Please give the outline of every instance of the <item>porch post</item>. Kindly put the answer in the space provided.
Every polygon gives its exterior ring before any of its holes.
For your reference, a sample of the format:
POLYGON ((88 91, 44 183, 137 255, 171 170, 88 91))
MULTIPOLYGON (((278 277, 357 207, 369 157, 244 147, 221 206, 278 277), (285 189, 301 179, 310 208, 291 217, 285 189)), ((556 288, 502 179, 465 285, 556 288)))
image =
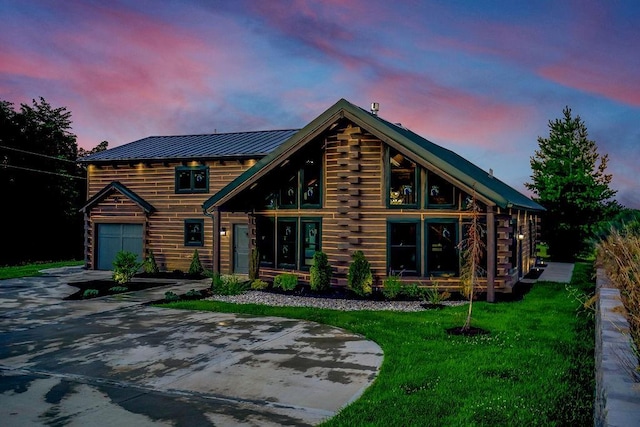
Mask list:
POLYGON ((220 274, 220 246, 221 242, 220 235, 220 226, 221 222, 220 217, 220 211, 218 207, 212 208, 213 230, 213 274, 220 274))
POLYGON ((487 206, 487 214, 486 218, 487 222, 487 242, 486 246, 487 256, 487 302, 495 302, 495 291, 494 287, 496 266, 496 233, 494 212, 492 206, 487 206))

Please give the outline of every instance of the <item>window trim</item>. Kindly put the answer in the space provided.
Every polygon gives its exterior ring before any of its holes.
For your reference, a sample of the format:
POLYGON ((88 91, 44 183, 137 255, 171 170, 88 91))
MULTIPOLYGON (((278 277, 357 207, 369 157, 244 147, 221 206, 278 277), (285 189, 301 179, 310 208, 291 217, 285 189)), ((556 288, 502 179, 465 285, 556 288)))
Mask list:
POLYGON ((205 193, 209 193, 209 184, 210 180, 209 171, 209 167, 205 165, 200 165, 196 166, 176 166, 174 172, 175 183, 174 181, 175 194, 184 194, 205 193), (194 182, 195 176, 194 172, 198 172, 201 171, 205 171, 205 176, 206 188, 195 188, 194 182), (184 172, 189 170, 190 174, 190 188, 180 188, 180 178, 179 180, 180 173, 184 172))
POLYGON ((392 171, 391 162, 391 150, 394 150, 404 156, 400 151, 391 147, 387 146, 384 152, 384 160, 385 168, 384 166, 385 189, 385 201, 387 208, 394 209, 418 209, 421 204, 421 198, 422 190, 420 176, 420 172, 421 168, 418 163, 409 158, 407 159, 415 164, 414 177, 415 190, 413 190, 415 195, 415 202, 410 204, 392 204, 390 195, 392 171))
POLYGON ((421 277, 422 255, 422 241, 423 235, 421 218, 387 218, 387 224, 386 260, 387 272, 391 273, 391 251, 392 247, 391 242, 391 230, 392 224, 408 223, 412 223, 416 225, 416 241, 415 245, 416 265, 416 270, 409 270, 408 273, 411 276, 421 277))
POLYGON ((195 246, 200 247, 204 246, 205 239, 204 226, 204 219, 184 219, 184 246, 188 246, 195 247, 195 246), (200 225, 201 241, 189 241, 188 238, 189 235, 188 226, 195 224, 200 225))

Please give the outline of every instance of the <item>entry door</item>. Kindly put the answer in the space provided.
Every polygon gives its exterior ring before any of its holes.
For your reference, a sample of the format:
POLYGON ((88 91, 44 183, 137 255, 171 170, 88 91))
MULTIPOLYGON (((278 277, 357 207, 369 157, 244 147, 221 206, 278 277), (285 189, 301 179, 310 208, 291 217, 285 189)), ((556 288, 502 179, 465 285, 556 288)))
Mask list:
POLYGON ((233 227, 233 263, 234 273, 241 274, 248 274, 249 266, 249 240, 248 225, 244 224, 235 224, 233 227))
POLYGON ((140 262, 143 258, 143 228, 142 224, 97 224, 97 246, 96 250, 97 256, 97 260, 96 265, 98 270, 112 270, 116 254, 120 251, 126 251, 134 253, 138 255, 140 262))

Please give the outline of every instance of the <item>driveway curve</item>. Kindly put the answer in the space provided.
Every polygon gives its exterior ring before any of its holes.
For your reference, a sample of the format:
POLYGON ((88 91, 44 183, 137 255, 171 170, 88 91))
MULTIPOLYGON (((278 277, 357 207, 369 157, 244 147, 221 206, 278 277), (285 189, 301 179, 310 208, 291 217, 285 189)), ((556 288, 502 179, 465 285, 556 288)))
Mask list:
POLYGON ((39 278, 0 280, 0 415, 3 425, 191 425, 314 425, 331 416, 358 397, 374 380, 383 358, 382 351, 375 343, 340 329, 316 323, 279 318, 163 309, 142 305, 169 290, 178 293, 207 285, 203 282, 181 282, 152 290, 85 301, 62 301, 62 297, 75 291, 67 283, 104 273, 62 268, 39 278))

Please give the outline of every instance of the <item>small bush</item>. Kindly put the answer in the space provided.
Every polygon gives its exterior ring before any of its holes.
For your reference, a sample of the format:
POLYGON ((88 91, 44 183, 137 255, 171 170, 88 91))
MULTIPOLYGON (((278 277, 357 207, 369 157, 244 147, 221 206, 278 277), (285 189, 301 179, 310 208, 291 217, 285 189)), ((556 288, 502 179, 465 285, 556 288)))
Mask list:
POLYGON ((349 268, 348 275, 348 288, 358 295, 363 296, 370 294, 372 291, 373 277, 371 271, 370 264, 362 251, 358 250, 352 254, 352 261, 349 268))
POLYGON ((109 287, 109 291, 115 293, 119 293, 126 292, 130 289, 128 287, 124 286, 114 286, 110 288, 109 287))
POLYGON ((113 263, 114 269, 112 277, 115 282, 121 285, 128 283, 141 267, 142 263, 137 261, 137 255, 131 252, 125 251, 119 251, 116 256, 116 258, 113 263))
POLYGON ((402 283, 399 276, 394 275, 392 276, 388 276, 383 282, 383 288, 382 292, 386 299, 394 299, 398 297, 402 293, 403 287, 402 283))
POLYGON ((99 291, 96 289, 86 289, 83 293, 83 298, 93 298, 98 296, 99 295, 99 291))
POLYGON ((151 274, 155 274, 159 273, 159 268, 155 259, 155 258, 153 250, 149 250, 148 254, 143 264, 143 268, 145 272, 146 273, 151 274))
POLYGON ((256 279, 251 282, 251 289, 256 290, 262 290, 267 289, 269 285, 268 283, 264 281, 259 279, 256 279))
POLYGON ((285 273, 277 275, 274 279, 274 283, 273 284, 274 288, 278 289, 282 289, 284 291, 291 291, 295 289, 298 284, 298 278, 296 274, 290 273, 285 273))
POLYGON ((247 290, 249 286, 249 282, 241 280, 238 276, 234 275, 227 275, 223 276, 217 275, 212 279, 212 284, 211 289, 214 294, 219 295, 238 295, 243 293, 247 290))
POLYGON ((196 249, 193 254, 190 266, 188 272, 189 275, 202 275, 204 272, 204 270, 200 260, 198 250, 196 249))
POLYGON ((405 285, 402 290, 402 294, 408 298, 409 299, 422 299, 426 291, 422 288, 416 283, 410 283, 412 284, 405 285))
POLYGON ((312 290, 321 292, 329 290, 330 288, 332 274, 332 270, 327 256, 324 252, 316 251, 313 257, 313 264, 310 270, 310 286, 312 290))
POLYGON ((202 295, 200 291, 198 290, 192 289, 185 293, 185 295, 188 297, 201 297, 202 295))
POLYGON ((431 304, 436 305, 440 305, 444 301, 450 298, 451 294, 447 291, 440 292, 437 281, 434 285, 434 287, 425 289, 424 296, 425 300, 431 304))
POLYGON ((170 302, 179 300, 179 296, 173 292, 172 291, 169 291, 165 292, 165 298, 164 296, 165 301, 170 302))
POLYGON ((259 278, 260 255, 257 248, 253 248, 250 255, 249 270, 248 275, 249 273, 249 280, 254 281, 259 278))

